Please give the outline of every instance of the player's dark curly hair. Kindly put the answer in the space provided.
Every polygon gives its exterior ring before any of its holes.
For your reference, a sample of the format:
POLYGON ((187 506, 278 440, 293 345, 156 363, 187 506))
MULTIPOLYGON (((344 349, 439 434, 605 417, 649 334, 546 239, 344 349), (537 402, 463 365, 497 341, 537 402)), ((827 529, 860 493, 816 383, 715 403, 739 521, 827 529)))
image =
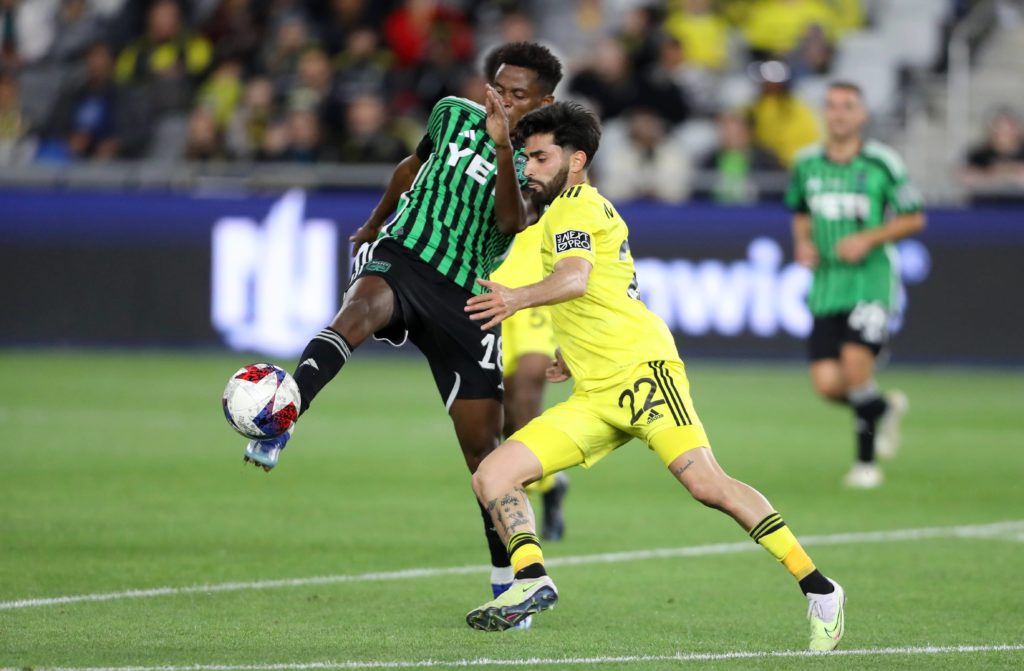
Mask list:
POLYGON ((587 166, 591 163, 599 147, 601 136, 601 128, 597 117, 590 111, 581 105, 573 102, 558 102, 534 110, 523 116, 515 127, 513 140, 517 146, 523 146, 528 138, 534 135, 551 133, 557 146, 575 151, 583 151, 587 157, 587 166))
POLYGON ((484 61, 484 74, 488 82, 493 82, 498 70, 503 64, 526 68, 537 73, 544 95, 551 95, 563 76, 562 66, 558 58, 553 55, 550 50, 540 44, 527 42, 517 42, 506 44, 498 47, 489 52, 484 61))

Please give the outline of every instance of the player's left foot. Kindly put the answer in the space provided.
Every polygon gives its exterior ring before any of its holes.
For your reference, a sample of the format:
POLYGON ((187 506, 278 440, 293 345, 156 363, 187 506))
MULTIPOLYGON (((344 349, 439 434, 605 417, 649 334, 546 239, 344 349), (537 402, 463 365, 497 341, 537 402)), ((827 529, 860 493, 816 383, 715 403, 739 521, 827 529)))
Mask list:
POLYGON ((260 440, 250 440, 246 446, 243 460, 259 467, 268 472, 276 465, 280 454, 289 440, 294 430, 294 426, 276 438, 260 440))
POLYGON ((563 501, 568 489, 568 478, 565 473, 560 472, 555 475, 555 484, 549 491, 542 493, 543 513, 543 519, 541 539, 545 541, 559 541, 564 537, 565 529, 563 510, 563 501))
POLYGON ((509 589, 491 601, 469 612, 466 617, 467 624, 476 629, 486 631, 503 631, 515 626, 526 618, 536 613, 553 608, 558 600, 557 591, 553 582, 547 575, 539 578, 515 580, 509 589))
POLYGON ((809 602, 808 612, 807 616, 810 624, 810 636, 809 651, 830 651, 836 648, 844 634, 845 628, 844 608, 846 599, 844 590, 838 583, 829 579, 835 589, 832 593, 823 595, 810 593, 806 595, 809 602))
POLYGON ((901 444, 901 428, 902 420, 909 408, 909 402, 905 393, 898 390, 890 390, 886 395, 887 409, 878 422, 875 441, 875 451, 879 458, 888 460, 895 457, 901 444))
POLYGON ((879 466, 875 463, 856 462, 844 478, 844 484, 847 488, 856 489, 873 489, 881 486, 883 479, 883 475, 879 466))

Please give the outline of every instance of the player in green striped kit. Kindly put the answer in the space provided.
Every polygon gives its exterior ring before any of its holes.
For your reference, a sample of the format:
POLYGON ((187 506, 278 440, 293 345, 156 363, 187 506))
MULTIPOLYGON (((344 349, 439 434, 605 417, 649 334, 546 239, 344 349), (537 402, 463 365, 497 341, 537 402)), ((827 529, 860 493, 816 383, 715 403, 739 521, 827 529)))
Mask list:
POLYGON ((858 459, 844 481, 850 487, 869 489, 880 485, 883 477, 875 456, 891 457, 898 448, 900 421, 908 406, 905 395, 895 390, 883 395, 874 380, 875 359, 887 340, 889 321, 900 285, 893 242, 921 231, 924 226, 921 198, 908 181, 903 162, 891 148, 861 136, 867 117, 861 91, 854 83, 838 82, 831 85, 825 100, 826 143, 806 148, 797 155, 785 201, 792 210, 795 260, 815 271, 807 303, 815 321, 809 341, 810 375, 817 393, 827 400, 850 406, 854 414, 858 459))
MULTIPOLYGON (((503 365, 500 329, 484 331, 465 314, 466 300, 482 289, 475 280, 487 278, 510 247, 515 235, 527 227, 527 206, 520 190, 527 185, 521 172, 526 160, 517 158, 510 141, 510 130, 525 113, 554 101, 553 92, 562 75, 561 65, 548 49, 533 43, 513 43, 501 47, 488 58, 498 62, 488 87, 486 107, 462 98, 446 97, 437 103, 429 116, 427 132, 416 151, 398 165, 384 195, 366 223, 351 238, 358 252, 355 271, 341 308, 331 324, 313 338, 302 353, 294 377, 300 391, 303 414, 319 391, 336 376, 358 346, 372 336, 399 345, 410 339, 426 357, 470 472, 500 443, 502 436, 503 365)), ((494 528, 489 513, 480 508, 491 557, 494 596, 507 588, 513 578, 506 548, 494 528)), ((290 433, 271 439, 247 444, 244 459, 270 471, 290 437, 290 433)))

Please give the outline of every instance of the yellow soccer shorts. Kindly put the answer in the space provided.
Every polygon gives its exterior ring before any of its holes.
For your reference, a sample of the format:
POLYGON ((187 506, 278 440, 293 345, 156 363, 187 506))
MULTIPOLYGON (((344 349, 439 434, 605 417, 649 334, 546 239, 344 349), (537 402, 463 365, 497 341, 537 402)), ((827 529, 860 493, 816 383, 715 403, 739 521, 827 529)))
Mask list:
POLYGON ((521 310, 502 323, 502 353, 505 378, 512 377, 516 372, 519 358, 525 354, 538 353, 553 359, 556 347, 551 321, 546 306, 521 310))
POLYGON ((689 395, 689 386, 683 363, 654 361, 641 364, 628 373, 589 391, 575 390, 569 399, 549 409, 509 438, 523 443, 537 456, 543 467, 544 477, 577 465, 589 467, 633 438, 639 438, 647 444, 667 466, 688 450, 711 445, 689 395))

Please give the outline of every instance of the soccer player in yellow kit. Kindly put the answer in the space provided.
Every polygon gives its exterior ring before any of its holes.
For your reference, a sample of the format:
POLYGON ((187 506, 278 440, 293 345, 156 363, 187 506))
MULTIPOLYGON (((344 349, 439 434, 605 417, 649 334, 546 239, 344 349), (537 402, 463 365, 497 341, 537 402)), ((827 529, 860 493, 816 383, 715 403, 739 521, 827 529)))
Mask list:
POLYGON ((595 117, 577 104, 556 103, 525 115, 516 127, 517 143, 525 144, 528 184, 538 210, 551 203, 540 221, 545 278, 539 283, 512 289, 491 281, 477 280, 491 292, 469 298, 466 309, 486 330, 522 309, 549 305, 560 353, 547 374, 552 382, 575 378, 571 398, 543 413, 486 457, 473 476, 474 489, 509 549, 516 580, 507 592, 466 614, 468 625, 481 630, 505 630, 529 615, 552 608, 558 601, 557 589, 544 568, 544 559, 524 485, 578 464, 588 467, 633 438, 640 438, 661 458, 672 474, 699 502, 730 515, 756 541, 787 568, 809 600, 810 650, 833 650, 843 635, 845 594, 841 586, 819 572, 779 513, 753 488, 728 476, 717 463, 690 396, 685 369, 667 326, 639 300, 634 265, 629 248, 627 227, 612 205, 586 182, 586 169, 598 148, 601 130, 595 117))
MULTIPOLYGON (((546 369, 554 358, 556 346, 548 308, 543 306, 521 310, 502 323, 502 356, 504 368, 504 437, 508 437, 524 427, 542 412, 546 369)), ((491 273, 490 279, 505 286, 517 287, 540 282, 544 277, 543 264, 541 260, 541 226, 533 225, 517 235, 509 253, 498 269, 491 273)), ((528 487, 529 492, 539 493, 543 504, 543 521, 540 538, 547 541, 557 541, 563 538, 565 527, 562 503, 568 489, 568 478, 564 472, 542 478, 528 487)))

